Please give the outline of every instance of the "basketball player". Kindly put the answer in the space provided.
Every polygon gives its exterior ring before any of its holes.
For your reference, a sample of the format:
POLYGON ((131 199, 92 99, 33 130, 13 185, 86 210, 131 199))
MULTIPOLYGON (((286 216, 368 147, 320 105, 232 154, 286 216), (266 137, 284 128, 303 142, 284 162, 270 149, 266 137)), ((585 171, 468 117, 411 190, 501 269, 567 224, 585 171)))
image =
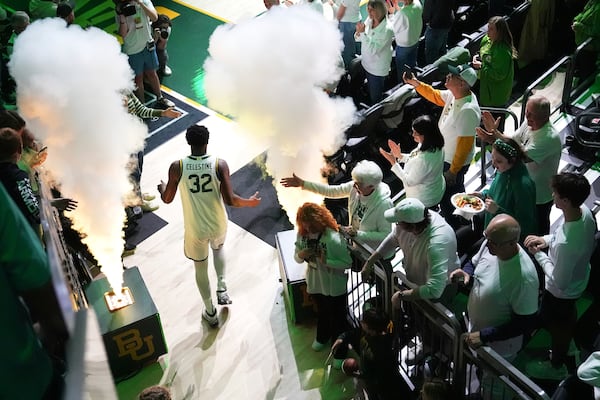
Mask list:
POLYGON ((168 204, 172 202, 179 187, 182 203, 184 222, 184 252, 187 257, 194 261, 196 282, 205 306, 202 316, 212 327, 218 325, 217 311, 212 302, 210 283, 208 276, 208 246, 212 248, 213 260, 217 276, 217 300, 219 305, 231 304, 225 280, 225 259, 222 248, 225 240, 228 220, 225 205, 237 207, 256 207, 261 200, 257 192, 249 198, 242 198, 234 193, 231 185, 228 165, 225 160, 207 154, 207 146, 209 138, 209 131, 205 126, 192 125, 187 129, 186 139, 191 148, 191 155, 181 160, 174 161, 169 167, 169 178, 166 184, 162 181, 157 187, 163 201, 168 204))

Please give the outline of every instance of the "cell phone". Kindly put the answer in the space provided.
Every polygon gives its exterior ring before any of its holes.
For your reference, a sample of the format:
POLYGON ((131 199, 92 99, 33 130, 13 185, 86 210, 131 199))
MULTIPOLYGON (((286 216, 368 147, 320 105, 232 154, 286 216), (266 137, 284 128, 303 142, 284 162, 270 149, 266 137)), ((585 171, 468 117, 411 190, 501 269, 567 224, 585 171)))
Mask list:
POLYGON ((409 79, 415 79, 415 76, 414 71, 412 67, 406 64, 404 66, 406 70, 406 78, 409 79))
POLYGON ((48 147, 46 146, 44 146, 40 151, 39 149, 38 154, 40 154, 45 151, 46 151, 48 147))

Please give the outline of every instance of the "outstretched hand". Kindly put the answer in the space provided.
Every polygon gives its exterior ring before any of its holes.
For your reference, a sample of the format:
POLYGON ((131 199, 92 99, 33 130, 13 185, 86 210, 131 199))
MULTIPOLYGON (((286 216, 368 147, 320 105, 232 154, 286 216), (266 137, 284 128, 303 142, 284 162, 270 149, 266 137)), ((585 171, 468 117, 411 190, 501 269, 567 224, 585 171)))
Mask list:
POLYGON ((51 200, 51 205, 61 211, 72 211, 77 208, 78 202, 75 200, 68 198, 56 198, 51 200))
POLYGON ((300 178, 293 173, 292 177, 288 177, 280 179, 280 183, 285 187, 302 187, 304 183, 304 180, 300 178))
POLYGON ((478 138, 482 141, 486 143, 493 143, 495 139, 495 135, 491 132, 485 130, 480 127, 476 127, 476 134, 478 138))
POLYGON ((249 202, 248 206, 251 207, 255 207, 259 205, 261 201, 261 198, 259 197, 259 193, 257 190, 253 195, 248 198, 249 202))

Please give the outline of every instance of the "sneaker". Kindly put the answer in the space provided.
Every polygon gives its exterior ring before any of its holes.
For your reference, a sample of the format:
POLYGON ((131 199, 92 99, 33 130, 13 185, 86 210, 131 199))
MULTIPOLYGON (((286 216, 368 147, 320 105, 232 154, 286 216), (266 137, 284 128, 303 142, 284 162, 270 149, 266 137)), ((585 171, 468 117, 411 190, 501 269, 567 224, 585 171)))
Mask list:
POLYGON ((127 257, 134 254, 137 246, 126 242, 124 246, 124 249, 121 256, 123 258, 127 257))
POLYGON ((156 196, 148 193, 143 193, 142 197, 143 201, 147 201, 148 202, 153 200, 156 199, 156 196))
POLYGON ((153 205, 152 203, 148 202, 143 202, 143 204, 139 207, 141 208, 143 212, 151 212, 155 211, 160 207, 157 205, 153 205))
POLYGON ((337 370, 341 370, 343 365, 344 359, 338 359, 334 358, 332 365, 333 368, 337 370))
POLYGON ((173 107, 176 105, 171 101, 169 100, 164 97, 161 97, 157 99, 155 103, 156 108, 160 108, 164 109, 173 107))
POLYGON ((170 76, 172 75, 172 71, 170 67, 167 65, 165 65, 163 73, 164 76, 170 76))
POLYGON ((217 300, 219 305, 225 305, 232 304, 232 301, 229 296, 226 290, 221 290, 223 291, 217 291, 217 300))
POLYGON ((218 322, 217 312, 216 308, 215 308, 212 314, 209 314, 207 310, 205 308, 202 314, 202 318, 212 327, 214 327, 218 325, 219 321, 218 322))
POLYGON ((312 346, 311 346, 314 351, 319 352, 326 348, 326 344, 321 343, 319 342, 315 339, 312 344, 312 346))
POLYGON ((405 361, 405 365, 410 366, 415 365, 421 362, 425 357, 425 353, 422 340, 418 336, 412 339, 407 346, 407 355, 405 361))
POLYGON ((555 367, 549 359, 544 361, 537 361, 526 364, 526 371, 529 376, 533 378, 541 379, 554 380, 562 380, 566 378, 569 374, 567 368, 563 363, 560 367, 555 367))

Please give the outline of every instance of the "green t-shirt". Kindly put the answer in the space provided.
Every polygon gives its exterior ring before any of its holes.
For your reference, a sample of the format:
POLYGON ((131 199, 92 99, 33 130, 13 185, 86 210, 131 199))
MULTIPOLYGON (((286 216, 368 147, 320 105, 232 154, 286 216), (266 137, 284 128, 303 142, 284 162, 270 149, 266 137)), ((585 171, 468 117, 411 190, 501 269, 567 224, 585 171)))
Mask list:
POLYGON ((11 399, 38 399, 42 397, 52 377, 52 363, 42 347, 34 330, 27 310, 19 299, 19 293, 40 287, 47 283, 50 279, 47 257, 37 236, 3 187, 0 183, 0 241, 2 248, 0 255, 0 341, 2 344, 0 370, 0 387, 2 387, 2 396, 11 399))

